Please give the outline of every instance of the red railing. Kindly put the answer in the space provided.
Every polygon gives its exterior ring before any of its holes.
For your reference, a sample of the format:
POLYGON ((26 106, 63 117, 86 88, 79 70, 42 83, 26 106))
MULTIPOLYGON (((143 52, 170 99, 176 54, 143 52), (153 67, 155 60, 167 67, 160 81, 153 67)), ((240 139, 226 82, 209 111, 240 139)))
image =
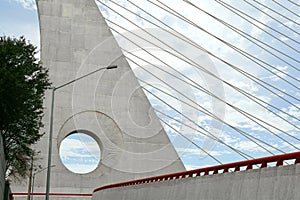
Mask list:
POLYGON ((121 187, 140 184, 144 184, 146 183, 163 181, 175 179, 192 177, 209 175, 214 174, 219 174, 229 172, 230 169, 233 169, 233 171, 240 171, 243 166, 246 170, 253 169, 253 166, 256 166, 258 168, 263 168, 267 167, 271 163, 276 163, 276 166, 282 166, 284 161, 291 160, 295 159, 294 164, 300 163, 300 152, 291 153, 273 156, 244 161, 231 163, 215 166, 208 167, 192 170, 163 175, 146 178, 135 180, 108 185, 100 187, 94 190, 94 192, 110 188, 121 187))

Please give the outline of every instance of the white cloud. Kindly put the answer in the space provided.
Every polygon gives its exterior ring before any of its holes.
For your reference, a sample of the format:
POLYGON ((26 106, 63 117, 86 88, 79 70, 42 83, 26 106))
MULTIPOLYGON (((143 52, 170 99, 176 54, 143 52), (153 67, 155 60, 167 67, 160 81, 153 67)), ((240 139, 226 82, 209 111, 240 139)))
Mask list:
POLYGON ((273 72, 277 75, 273 75, 269 77, 272 81, 277 81, 281 79, 279 78, 285 78, 287 75, 286 76, 287 72, 288 66, 277 66, 275 70, 274 68, 272 71, 273 72))
MULTIPOLYGON (((176 148, 177 152, 179 152, 179 154, 187 154, 191 155, 192 154, 199 156, 206 156, 207 154, 203 151, 201 149, 195 148, 176 148)), ((227 151, 209 151, 209 153, 210 155, 216 157, 214 156, 219 156, 231 153, 227 151)))
POLYGON ((252 152, 259 151, 264 151, 264 150, 258 147, 257 144, 253 143, 255 142, 249 141, 241 141, 237 142, 235 145, 234 143, 234 148, 238 149, 242 151, 248 151, 252 152))
POLYGON ((85 173, 89 172, 93 170, 97 167, 100 160, 101 155, 99 154, 101 153, 98 144, 88 136, 87 136, 83 134, 73 134, 63 140, 60 146, 59 152, 60 156, 61 159, 65 166, 70 170, 77 173, 85 173), (74 137, 74 135, 78 136, 80 137, 74 137))
POLYGON ((32 10, 36 10, 37 9, 35 0, 12 0, 20 4, 26 9, 32 10))
MULTIPOLYGON (((284 110, 291 115, 299 119, 300 119, 300 110, 294 107, 294 106, 290 106, 287 108, 283 108, 283 110, 284 110)), ((296 104, 296 106, 300 107, 300 104, 296 104)))
POLYGON ((197 165, 193 165, 185 164, 186 171, 187 170, 191 170, 199 168, 199 166, 197 165))
POLYGON ((60 148, 60 154, 64 157, 69 157, 73 156, 80 157, 92 156, 96 158, 100 158, 99 157, 100 150, 98 144, 94 142, 87 142, 81 141, 77 139, 73 139, 65 138, 62 142, 60 148), (84 154, 79 152, 83 152, 81 151, 84 150, 84 154))
POLYGON ((97 165, 86 164, 82 163, 77 163, 75 164, 68 164, 67 167, 70 171, 81 174, 85 174, 91 172, 97 168, 97 165))

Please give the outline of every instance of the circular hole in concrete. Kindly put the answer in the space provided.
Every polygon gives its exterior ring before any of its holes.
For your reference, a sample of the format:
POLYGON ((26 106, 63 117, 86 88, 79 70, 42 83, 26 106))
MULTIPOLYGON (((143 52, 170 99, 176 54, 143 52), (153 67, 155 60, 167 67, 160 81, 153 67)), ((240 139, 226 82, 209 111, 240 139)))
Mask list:
POLYGON ((60 145, 59 152, 61 161, 67 169, 74 173, 81 174, 85 174, 94 171, 98 167, 101 157, 101 153, 100 148, 98 144, 94 138, 84 133, 72 133, 63 139, 60 145))

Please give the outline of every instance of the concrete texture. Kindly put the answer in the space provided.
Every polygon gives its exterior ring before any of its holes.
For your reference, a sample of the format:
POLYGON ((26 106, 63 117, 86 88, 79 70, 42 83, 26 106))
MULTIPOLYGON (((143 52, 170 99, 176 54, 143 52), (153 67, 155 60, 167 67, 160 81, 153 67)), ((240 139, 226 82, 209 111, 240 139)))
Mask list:
POLYGON ((93 200, 126 200, 130 199, 147 200, 197 200, 251 200, 300 200, 300 165, 283 166, 251 170, 217 175, 203 176, 192 178, 179 179, 175 180, 144 184, 119 188, 113 188, 99 191, 93 194, 93 200))
POLYGON ((0 136, 0 200, 3 200, 4 198, 5 182, 5 173, 6 163, 4 153, 3 142, 1 134, 0 136))
MULTIPOLYGON (((37 0, 41 35, 41 58, 43 65, 49 69, 51 81, 55 87, 100 68, 116 64, 118 69, 100 71, 65 87, 56 90, 55 96, 53 138, 53 149, 52 164, 56 166, 51 169, 51 193, 92 193, 94 188, 106 184, 184 170, 184 166, 175 151, 145 95, 141 89, 132 71, 93 0, 37 0), (75 174, 66 169, 59 158, 59 147, 62 140, 70 133, 77 130, 89 134, 98 142, 102 152, 100 164, 96 170, 87 174, 75 174)), ((35 147, 37 151, 41 151, 39 163, 43 168, 47 166, 49 122, 51 102, 51 95, 48 91, 45 101, 45 115, 43 120, 46 127, 41 131, 46 133, 35 147)), ((34 192, 45 192, 46 170, 35 176, 34 192)), ((12 188, 13 192, 26 192, 27 180, 14 183, 12 188)), ((34 199, 44 199, 44 197, 35 196, 34 199)), ((77 197, 81 199, 90 199, 87 197, 77 197)), ((60 199, 60 197, 54 197, 50 199, 60 199)), ((68 197, 61 197, 62 200, 68 197)))

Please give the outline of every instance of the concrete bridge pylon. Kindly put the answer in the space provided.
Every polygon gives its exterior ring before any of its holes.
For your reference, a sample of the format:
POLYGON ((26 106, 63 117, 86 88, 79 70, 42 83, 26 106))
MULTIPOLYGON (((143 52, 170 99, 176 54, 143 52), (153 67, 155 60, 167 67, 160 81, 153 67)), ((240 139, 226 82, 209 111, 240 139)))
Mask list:
MULTIPOLYGON (((140 86, 135 76, 100 12, 94 0, 37 0, 40 27, 41 43, 41 61, 49 70, 51 82, 56 87, 103 67, 117 65, 118 69, 102 70, 56 90, 53 115, 52 164, 56 166, 51 168, 50 193, 71 194, 87 194, 92 193, 93 189, 102 185, 156 175, 185 170, 183 165, 168 137, 140 86), (70 171, 65 167, 60 158, 59 153, 60 144, 65 137, 75 132, 81 132, 87 134, 96 140, 101 150, 101 159, 97 168, 92 172, 85 174, 77 174, 70 171)), ((44 130, 45 134, 35 148, 40 154, 39 164, 43 167, 47 166, 51 97, 51 92, 46 93, 45 103, 44 130)), ((46 173, 40 173, 35 179, 34 192, 45 192, 46 178, 46 173)), ((13 192, 27 192, 27 179, 13 184, 12 188, 13 192)), ((62 197, 58 195, 49 199, 66 199, 67 195, 62 197)), ((37 196, 33 199, 44 199, 44 196, 37 196)), ((83 199, 91 197, 79 196, 83 199)))

